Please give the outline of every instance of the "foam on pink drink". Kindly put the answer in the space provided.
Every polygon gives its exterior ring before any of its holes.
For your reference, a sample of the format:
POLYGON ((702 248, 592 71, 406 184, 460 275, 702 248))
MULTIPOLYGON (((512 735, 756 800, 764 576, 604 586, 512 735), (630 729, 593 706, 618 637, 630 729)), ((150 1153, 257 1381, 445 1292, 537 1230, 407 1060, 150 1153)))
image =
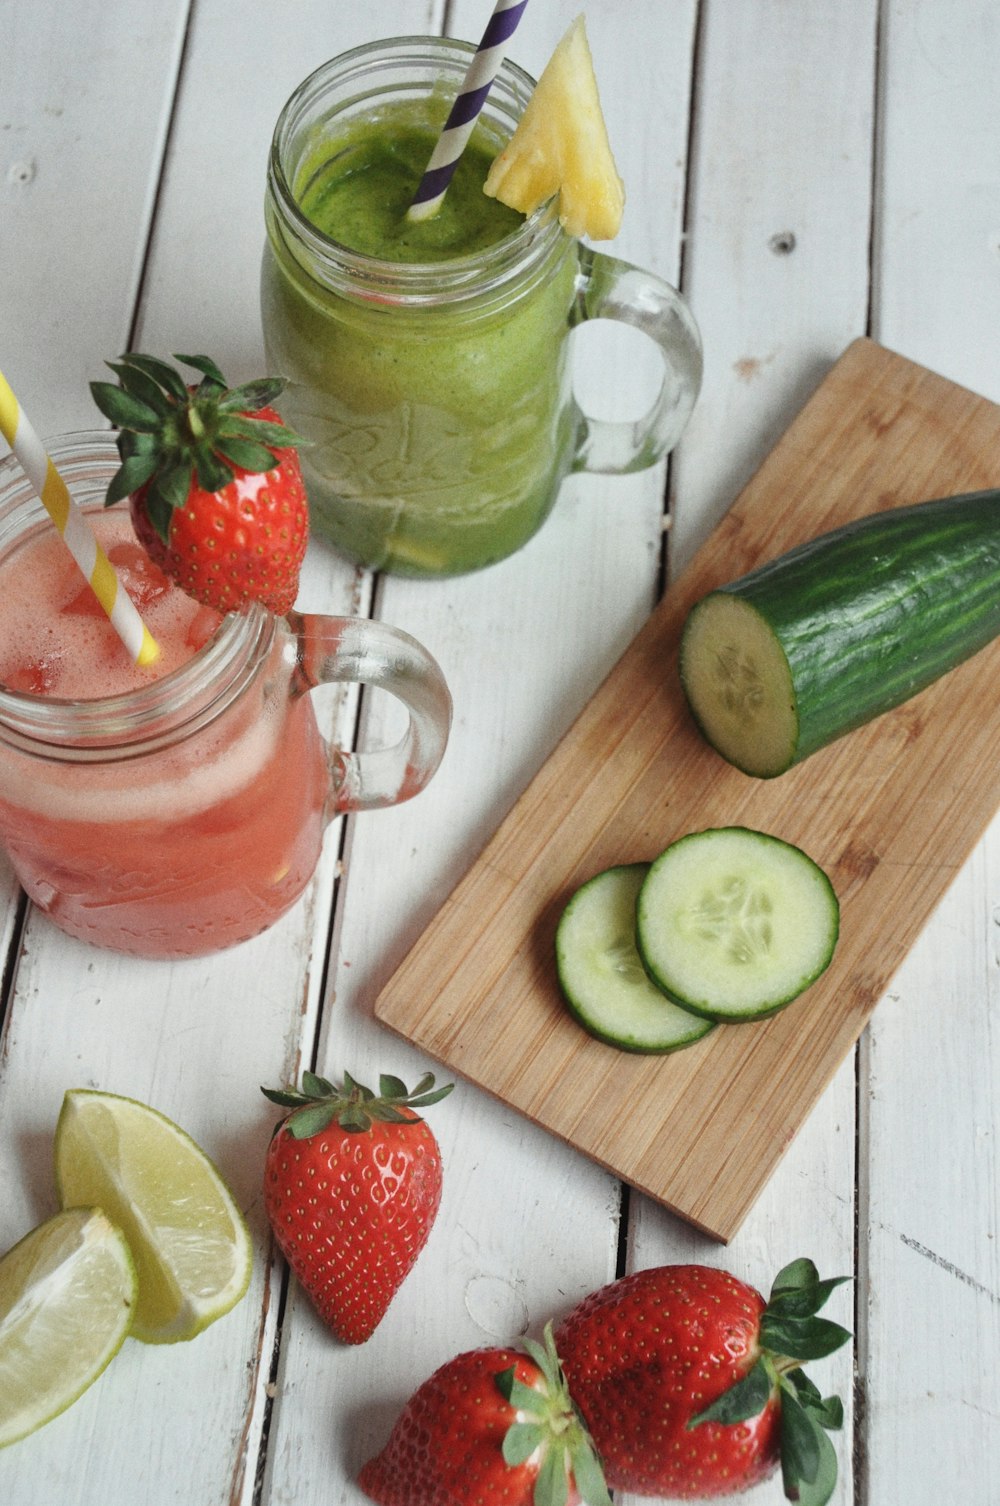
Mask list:
POLYGON ((66 699, 89 699, 127 692, 176 670, 207 642, 222 620, 219 613, 201 605, 172 585, 135 539, 127 511, 88 513, 97 537, 162 652, 154 665, 145 668, 133 663, 93 593, 66 552, 61 539, 50 528, 35 533, 14 550, 4 568, 3 596, 0 602, 0 683, 10 689, 66 699))

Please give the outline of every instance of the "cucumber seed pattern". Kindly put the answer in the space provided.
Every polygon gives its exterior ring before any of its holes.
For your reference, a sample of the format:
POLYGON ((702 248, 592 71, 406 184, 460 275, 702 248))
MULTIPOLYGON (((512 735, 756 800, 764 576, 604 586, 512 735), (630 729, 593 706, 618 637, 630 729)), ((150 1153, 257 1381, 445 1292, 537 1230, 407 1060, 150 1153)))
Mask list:
POLYGON ((764 691, 759 674, 752 660, 740 651, 735 644, 730 643, 719 649, 715 656, 716 678, 720 697, 727 710, 734 714, 742 714, 752 717, 760 708, 764 699, 764 691))
POLYGON ((688 911, 693 931, 697 936, 718 946, 728 960, 735 964, 750 964, 768 955, 773 945, 773 903, 766 889, 735 875, 724 880, 717 889, 706 889, 688 911))
POLYGON ((607 962, 612 972, 627 982, 641 982, 648 981, 647 975, 640 958, 634 939, 628 936, 620 936, 606 951, 607 962))

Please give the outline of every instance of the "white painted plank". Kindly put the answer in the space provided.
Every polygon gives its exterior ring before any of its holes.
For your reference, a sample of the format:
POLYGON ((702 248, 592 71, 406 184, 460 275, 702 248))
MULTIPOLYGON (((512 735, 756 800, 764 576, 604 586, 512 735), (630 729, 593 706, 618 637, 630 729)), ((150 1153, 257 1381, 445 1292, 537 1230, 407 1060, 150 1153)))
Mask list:
POLYGON ((831 0, 793 9, 762 0, 744 0, 737 5, 703 7, 684 285, 704 336, 707 357, 703 394, 677 458, 672 487, 671 574, 678 575, 850 340, 866 331, 867 316, 876 13, 875 0, 845 5, 831 0))
MULTIPOLYGON (((192 1345, 151 1351, 131 1342, 94 1391, 38 1437, 0 1454, 0 1498, 85 1503, 250 1501, 275 1321, 257 1183, 271 1115, 255 1085, 292 1070, 322 1021, 321 1061, 333 1068, 388 1064, 411 1078, 425 1063, 370 1023, 371 998, 646 615, 656 593, 662 472, 624 482, 575 478, 539 539, 503 567, 447 586, 384 582, 374 609, 420 636, 439 657, 456 693, 456 732, 439 780, 411 806, 352 823, 328 996, 321 1002, 319 961, 335 884, 337 831, 309 898, 271 934, 215 963, 169 967, 119 962, 57 937, 42 919, 31 920, 0 1049, 0 1245, 52 1210, 51 1133, 63 1088, 91 1082, 146 1098, 175 1115, 219 1158, 250 1213, 260 1259, 247 1303, 192 1345)), ((996 1007, 1000 837, 995 827, 963 873, 876 1017, 865 1050, 861 1303, 866 1422, 858 1500, 990 1499, 997 1466, 996 1051, 989 1024, 996 1007), (969 1441, 959 1455, 935 1446, 942 1430, 969 1441), (921 1346, 899 1344, 920 1313, 921 1346)), ((690 228, 685 277, 709 352, 705 396, 673 470, 676 570, 865 318, 875 7, 813 6, 786 38, 782 7, 742 0, 702 11, 690 228), (795 231, 792 254, 771 251, 770 236, 795 231)), ((609 1275, 617 1223, 617 1183, 485 1096, 461 1084, 433 1118, 446 1155, 446 1200, 429 1247, 375 1340, 360 1352, 338 1349, 293 1295, 288 1312, 263 1503, 362 1502, 353 1475, 411 1387, 452 1351, 533 1328, 609 1275)), ((130 327, 185 9, 115 21, 116 5, 34 3, 14 10, 0 88, 6 149, 0 267, 17 313, 0 359, 43 429, 93 422, 85 383, 130 327), (7 351, 36 353, 50 288, 70 286, 87 296, 59 304, 59 360, 21 381, 7 351), (62 234, 67 202, 76 205, 79 244, 62 234), (27 183, 17 166, 32 154, 41 168, 27 183)), ((438 28, 441 5, 382 5, 372 11, 299 0, 291 23, 229 0, 196 5, 139 328, 148 349, 209 348, 240 378, 259 369, 256 286, 265 146, 280 102, 313 65, 372 34, 438 28)), ((983 0, 958 15, 944 0, 883 9, 874 335, 994 398, 997 366, 981 332, 997 294, 990 220, 996 160, 990 67, 997 19, 983 0)), ((588 30, 629 204, 615 252, 677 277, 694 5, 589 6, 588 30)), ((851 1261, 854 1079, 846 1063, 736 1241, 721 1251, 642 1198, 632 1201, 630 1262, 704 1258, 762 1285, 785 1259, 808 1252, 831 1274, 851 1261)), ((367 610, 369 582, 321 549, 310 558, 303 603, 367 610)), ((513 52, 536 75, 577 6, 530 8, 513 52)), ((628 350, 607 363, 626 409, 639 387, 628 350)), ((448 10, 451 31, 474 38, 484 9, 466 0, 448 10)), ((838 1356, 818 1372, 844 1390, 849 1364, 838 1356)), ((351 708, 328 707, 327 722, 347 727, 351 708)), ((836 1502, 854 1500, 848 1465, 836 1502)), ((374 738, 385 720, 375 704, 367 717, 374 738)))
MULTIPOLYGON (((875 6, 814 6, 790 27, 783 7, 754 3, 703 9, 695 103, 696 127, 683 281, 707 343, 705 392, 678 453, 672 479, 671 575, 680 572, 843 347, 866 326, 875 6)), ((642 1199, 634 1202, 629 1245, 629 1268, 687 1261, 725 1267, 766 1294, 780 1266, 801 1255, 813 1258, 823 1275, 853 1274, 854 1208, 854 1064, 849 1059, 832 1082, 736 1238, 724 1249, 642 1199)), ((854 1501, 852 1450, 853 1353, 850 1345, 814 1370, 817 1385, 844 1398, 848 1424, 835 1441, 840 1467, 835 1503, 854 1501)), ((853 1328, 853 1294, 850 1287, 830 1304, 830 1315, 853 1328)), ((777 1500, 781 1485, 772 1480, 746 1494, 747 1501, 777 1500)))
POLYGON ((420 30, 438 8, 431 0, 418 4, 379 4, 376 18, 368 8, 300 0, 287 11, 262 9, 252 22, 244 0, 213 0, 195 6, 176 118, 171 134, 140 327, 141 340, 158 351, 191 349, 191 341, 214 355, 234 382, 259 375, 263 360, 258 293, 259 269, 264 240, 263 211, 268 153, 277 116, 289 95, 314 68, 341 52, 377 37, 384 26, 391 35, 394 19, 405 29, 420 30))
MULTIPOLYGON (((137 17, 132 7, 81 0, 69 8, 59 0, 35 0, 30 6, 10 4, 4 9, 0 104, 0 286, 4 291, 0 367, 41 436, 105 425, 90 397, 87 382, 102 375, 101 360, 125 347, 142 262, 183 33, 188 0, 168 0, 137 17), (129 118, 129 150, 121 151, 120 118, 129 118)), ((5 862, 0 864, 0 904, 11 919, 18 892, 5 862)), ((9 944, 9 923, 5 925, 0 941, 9 944)), ((0 437, 0 456, 9 451, 0 437)))
POLYGON ((876 1012, 862 1057, 867 1175, 861 1193, 865 1260, 858 1279, 866 1296, 861 1333, 866 1417, 865 1482, 870 1501, 898 1497, 922 1505, 940 1500, 991 1500, 1000 1463, 1000 1278, 996 1234, 1000 1184, 996 1131, 1000 1052, 993 1023, 1000 1003, 1000 958, 997 902, 1000 895, 1000 828, 995 826, 962 871, 876 1012), (941 1450, 943 1436, 961 1439, 961 1447, 941 1450))
MULTIPOLYGON (((183 23, 184 6, 165 7, 140 24, 142 46, 132 59, 125 6, 87 5, 72 11, 60 5, 25 6, 5 31, 5 64, 2 77, 5 134, 4 233, 0 247, 10 317, 5 330, 4 367, 41 432, 99 424, 85 385, 102 353, 119 350, 127 338, 183 23), (131 157, 121 155, 117 107, 132 117, 131 157)), ((62 1091, 71 1082, 87 1082, 89 1045, 102 1034, 100 989, 88 969, 97 967, 98 954, 81 952, 51 992, 36 967, 40 943, 29 933, 18 979, 19 991, 8 1009, 0 1058, 0 1157, 5 1191, 0 1246, 6 1247, 54 1208, 50 1141, 62 1091)), ((75 1412, 0 1457, 0 1493, 7 1499, 43 1498, 71 1500, 90 1430, 103 1410, 105 1436, 114 1436, 128 1415, 127 1359, 116 1379, 121 1389, 117 1417, 113 1386, 85 1398, 75 1412)))
MULTIPOLYGON (((105 424, 89 397, 87 381, 104 374, 103 361, 125 347, 133 318, 188 11, 186 0, 124 20, 115 7, 77 0, 74 5, 11 6, 3 72, 4 234, 0 241, 0 274, 9 311, 0 361, 37 429, 43 434, 105 424), (128 150, 123 150, 121 121, 128 121, 128 150)), ((254 28, 258 43, 254 91, 247 92, 245 72, 229 73, 226 91, 219 82, 246 15, 219 6, 199 9, 189 68, 197 94, 193 109, 183 114, 170 158, 197 164, 214 143, 226 165, 223 181, 196 166, 186 222, 171 238, 164 295, 175 302, 163 339, 177 349, 203 340, 238 377, 259 371, 262 360, 256 306, 262 184, 270 131, 284 97, 314 60, 313 44, 336 50, 364 39, 363 24, 329 35, 329 6, 301 12, 302 32, 296 38, 289 27, 254 28), (216 48, 208 75, 197 73, 206 31, 216 48), (255 233, 242 235, 234 212, 242 201, 255 233), (281 72, 281 45, 294 42, 293 58, 281 72)), ((154 255, 149 276, 155 298, 161 260, 154 255)), ((13 897, 5 864, 3 894, 13 897)), ((140 331, 155 341, 158 332, 145 326, 140 331)))
MULTIPOLYGON (((921 1506, 942 1499, 992 1500, 1000 1467, 1000 1276, 996 1237, 1000 1192, 996 1142, 1000 1073, 994 1022, 999 996, 997 921, 1000 892, 1000 822, 995 822, 962 871, 873 1018, 862 1059, 865 1120, 863 1197, 865 1444, 863 1455, 867 1499, 907 1499, 921 1506), (960 1439, 960 1447, 941 1450, 941 1437, 960 1439)), ((942 0, 918 0, 912 5, 885 7, 882 38, 880 158, 874 255, 873 334, 884 343, 996 401, 1000 398, 1000 365, 988 336, 999 312, 996 180, 1000 134, 991 98, 1000 18, 987 0, 957 8, 942 0)))
POLYGON ((1000 129, 990 92, 1000 48, 1000 11, 988 0, 969 0, 961 7, 944 0, 912 0, 906 5, 885 5, 880 50, 882 56, 877 219, 873 247, 873 329, 884 342, 899 341, 902 353, 994 401, 1000 401, 1000 363, 993 342, 983 336, 1000 322, 1000 205, 997 192, 1000 129))
MULTIPOLYGON (((30 922, 5 1035, 0 1122, 6 1244, 52 1208, 51 1135, 64 1087, 94 1084, 151 1102, 182 1124, 219 1161, 250 1219, 257 1255, 252 1289, 237 1310, 193 1344, 153 1350, 130 1341, 97 1388, 49 1428, 0 1457, 0 1494, 4 1499, 51 1498, 63 1504, 126 1500, 221 1502, 251 1496, 276 1307, 269 1302, 266 1228, 259 1202, 260 1177, 271 1118, 257 1085, 293 1075, 317 1007, 340 830, 335 824, 315 884, 291 914, 265 936, 212 960, 173 966, 120 959, 66 941, 38 916, 30 922)), ((319 6, 299 38, 301 49, 269 100, 245 81, 267 77, 288 28, 275 16, 256 28, 239 24, 235 8, 200 6, 186 56, 194 91, 183 95, 142 314, 142 343, 161 354, 231 332, 218 346, 219 360, 257 365, 256 267, 263 241, 261 200, 266 142, 284 95, 319 59, 312 50, 316 37, 326 47, 319 6), (212 201, 211 243, 206 243, 201 208, 212 201), (257 141, 258 162, 242 157, 246 140, 257 141), (195 289, 211 289, 203 303, 191 303, 195 289)), ((363 583, 341 562, 315 549, 307 563, 300 604, 342 612, 365 606, 363 583)), ((94 115, 111 112, 117 77, 90 80, 94 115)), ((355 717, 350 699, 334 697, 323 713, 326 724, 349 730, 355 717)), ((91 353, 107 351, 105 328, 95 321, 86 340, 91 353)), ((134 286, 114 288, 129 325, 134 286)))
MULTIPOLYGON (((649 614, 658 578, 662 474, 620 480, 573 479, 539 536, 517 556, 479 575, 440 584, 382 580, 378 614, 413 631, 439 658, 455 696, 456 724, 440 777, 390 828, 357 825, 348 848, 342 925, 325 1010, 319 1063, 325 1071, 386 1066, 411 1080, 428 1063, 370 1022, 372 999, 557 740, 649 614)), ((356 1354, 344 1354, 292 1303, 294 1321, 285 1341, 272 1424, 267 1485, 273 1501, 362 1503, 354 1478, 365 1458, 382 1442, 407 1393, 451 1354, 530 1331, 613 1273, 619 1189, 614 1179, 475 1088, 460 1082, 452 1096, 431 1112, 445 1157, 445 1194, 430 1244, 373 1338, 356 1354)), ((630 24, 646 40, 639 93, 635 53, 622 46, 621 14, 600 6, 587 12, 587 25, 615 150, 630 193, 617 252, 672 277, 678 262, 690 57, 675 39, 694 35, 690 6, 631 6, 630 24), (655 111, 644 99, 656 81, 655 111)), ((510 53, 536 76, 578 8, 562 3, 527 11, 510 53)), ((457 5, 450 12, 450 31, 471 39, 484 20, 481 5, 457 5)), ((627 362, 612 378, 630 396, 627 362)))
POLYGON ((14 1500, 53 1478, 62 1458, 77 1460, 65 1503, 113 1500, 142 1488, 158 1457, 175 1461, 150 1490, 150 1500, 227 1501, 234 1469, 233 1443, 251 1422, 248 1400, 257 1382, 262 1323, 268 1318, 265 1284, 266 1233, 259 1205, 260 1166, 271 1122, 257 1086, 294 1070, 300 1025, 313 1012, 326 915, 306 899, 267 935, 213 961, 155 965, 115 957, 58 937, 39 916, 29 924, 6 1035, 1 1124, 6 1226, 13 1238, 54 1208, 51 1163, 52 1133, 65 1087, 97 1086, 151 1103, 181 1124, 216 1160, 250 1219, 257 1255, 251 1291, 236 1311, 192 1344, 153 1349, 130 1341, 92 1394, 44 1431, 0 1456, 0 1482, 14 1500), (86 1446, 92 1431, 103 1441, 99 1449, 86 1446))
MULTIPOLYGON (((0 282, 5 300, 0 366, 39 435, 65 434, 69 429, 104 428, 104 420, 94 406, 86 383, 102 374, 100 351, 112 355, 125 345, 152 212, 152 191, 161 157, 187 10, 184 0, 174 0, 124 25, 122 6, 82 2, 74 8, 42 0, 34 5, 10 5, 3 19, 3 68, 0 72, 0 186, 3 233, 0 237, 0 282), (122 153, 118 115, 130 118, 130 147, 122 153)), ((7 861, 0 861, 0 900, 8 918, 1 938, 6 949, 17 892, 7 861)), ((9 451, 0 437, 0 454, 9 451)))
POLYGON ((87 382, 102 375, 101 361, 125 348, 141 271, 188 7, 186 0, 136 8, 113 0, 36 0, 4 6, 0 112, 2 224, 0 239, 0 285, 5 290, 0 365, 38 431, 43 435, 105 426, 90 397, 87 382))

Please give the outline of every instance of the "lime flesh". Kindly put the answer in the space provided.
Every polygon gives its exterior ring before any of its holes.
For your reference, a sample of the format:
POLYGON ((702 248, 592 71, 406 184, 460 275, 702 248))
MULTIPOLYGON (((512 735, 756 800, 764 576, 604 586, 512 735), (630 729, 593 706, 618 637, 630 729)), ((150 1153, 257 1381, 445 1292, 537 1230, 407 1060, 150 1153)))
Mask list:
POLYGON ((232 1308, 247 1289, 253 1260, 250 1239, 243 1216, 218 1170, 190 1136, 162 1114, 133 1099, 96 1091, 72 1090, 65 1095, 56 1133, 55 1162, 57 1184, 64 1206, 98 1204, 125 1231, 139 1274, 139 1292, 132 1334, 147 1343, 167 1343, 190 1339, 232 1308))
POLYGON ((66 1409, 93 1383, 118 1351, 130 1327, 137 1294, 136 1272, 127 1241, 100 1209, 80 1207, 61 1212, 32 1231, 0 1260, 0 1448, 28 1435, 66 1409))

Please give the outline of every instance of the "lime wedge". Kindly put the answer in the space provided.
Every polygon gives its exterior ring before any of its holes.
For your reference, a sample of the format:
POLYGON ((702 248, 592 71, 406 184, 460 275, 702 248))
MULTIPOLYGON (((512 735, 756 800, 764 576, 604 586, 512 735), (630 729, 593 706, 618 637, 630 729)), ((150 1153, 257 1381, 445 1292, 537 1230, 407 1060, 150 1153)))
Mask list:
POLYGON ((252 1253, 247 1226, 233 1197, 213 1163, 188 1135, 164 1115, 135 1100, 98 1091, 70 1090, 65 1095, 55 1137, 55 1174, 63 1206, 98 1204, 121 1227, 130 1245, 139 1273, 139 1293, 131 1334, 149 1344, 188 1340, 231 1309, 245 1292, 251 1275, 252 1253))
POLYGON ((129 1329, 137 1293, 136 1270, 124 1236, 99 1209, 79 1207, 59 1213, 29 1233, 0 1260, 0 1448, 26 1436, 65 1410, 100 1374, 119 1349, 129 1329))

